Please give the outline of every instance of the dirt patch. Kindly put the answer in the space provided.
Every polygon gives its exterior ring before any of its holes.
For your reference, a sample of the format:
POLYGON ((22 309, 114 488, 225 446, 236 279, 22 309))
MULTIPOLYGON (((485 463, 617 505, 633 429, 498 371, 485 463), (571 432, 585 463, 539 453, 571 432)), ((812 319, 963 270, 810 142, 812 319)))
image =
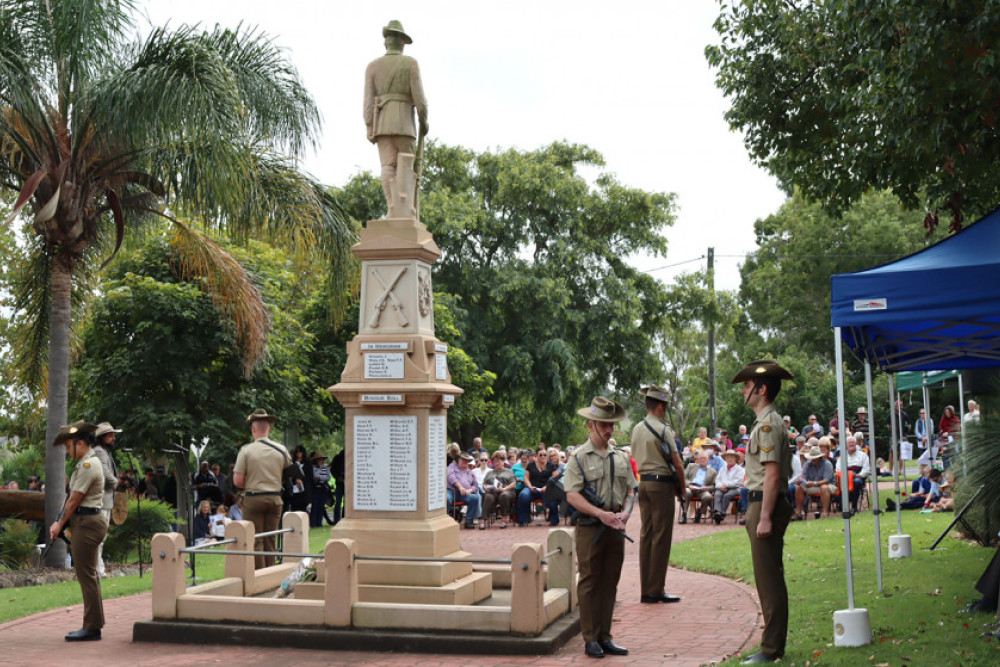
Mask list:
MULTIPOLYGON (((62 568, 35 567, 30 569, 10 571, 0 571, 0 589, 50 584, 76 580, 74 570, 62 568)), ((106 568, 107 578, 138 574, 139 570, 138 564, 125 564, 107 563, 106 568)))

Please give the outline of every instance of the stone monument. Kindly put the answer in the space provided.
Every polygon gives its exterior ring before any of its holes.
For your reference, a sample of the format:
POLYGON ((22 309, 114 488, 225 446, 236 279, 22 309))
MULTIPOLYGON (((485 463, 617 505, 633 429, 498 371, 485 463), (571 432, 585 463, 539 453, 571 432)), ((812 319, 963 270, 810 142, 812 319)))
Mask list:
POLYGON ((419 147, 414 155, 414 112, 421 118, 420 137, 426 132, 426 109, 415 61, 401 56, 402 44, 412 42, 397 20, 382 29, 389 53, 369 66, 364 96, 369 138, 378 143, 389 213, 385 219, 368 221, 353 251, 362 263, 359 333, 348 345, 348 359, 339 383, 328 389, 345 406, 345 518, 334 527, 316 568, 317 582, 298 582, 291 597, 264 598, 261 594, 281 586, 308 548, 308 518, 303 512, 285 514, 284 563, 257 570, 250 552, 255 536, 252 522, 233 521, 226 528, 226 577, 196 586, 185 586, 185 537, 174 532, 153 538, 153 619, 133 625, 134 641, 295 646, 336 650, 385 650, 387 638, 397 650, 476 653, 481 651, 535 655, 553 652, 579 630, 578 620, 569 613, 575 606, 575 569, 572 532, 559 527, 549 531, 546 553, 541 544, 515 544, 509 561, 475 562, 461 549, 458 523, 446 513, 446 412, 463 391, 451 383, 446 346, 435 337, 431 267, 441 253, 418 216, 419 147), (403 631, 392 636, 366 629, 403 631), (473 629, 474 634, 453 632, 458 627, 473 629), (481 634, 495 635, 485 645, 481 634))
MULTIPOLYGON (((425 226, 418 220, 415 199, 414 110, 420 121, 420 136, 426 133, 426 105, 415 60, 402 55, 402 45, 413 42, 396 20, 382 29, 388 53, 367 66, 365 89, 365 117, 369 139, 379 144, 383 184, 390 210, 386 219, 368 221, 353 252, 362 262, 359 333, 348 345, 348 360, 339 383, 329 389, 345 408, 346 486, 345 518, 332 529, 332 539, 353 538, 359 555, 384 556, 462 557, 458 525, 446 512, 446 413, 462 390, 452 384, 447 364, 447 346, 435 337, 431 267, 441 253, 425 226)), ((425 587, 449 587, 436 602, 446 604, 451 600, 478 600, 490 596, 489 574, 473 574, 472 563, 359 561, 359 600, 374 602, 410 602, 429 593, 425 587)))

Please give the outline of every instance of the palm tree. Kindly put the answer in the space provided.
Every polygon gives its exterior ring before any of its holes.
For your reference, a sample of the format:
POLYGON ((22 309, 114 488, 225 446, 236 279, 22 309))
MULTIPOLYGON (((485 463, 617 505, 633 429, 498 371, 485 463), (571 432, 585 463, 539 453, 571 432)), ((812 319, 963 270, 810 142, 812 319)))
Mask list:
MULTIPOLYGON (((49 445, 67 417, 72 308, 100 261, 110 262, 126 236, 166 217, 176 226, 175 247, 190 275, 200 275, 213 292, 218 308, 234 322, 248 372, 266 355, 267 317, 259 294, 241 268, 195 226, 218 229, 237 240, 259 234, 306 253, 319 253, 329 265, 329 292, 335 298, 344 294, 353 271, 344 271, 355 230, 321 186, 296 168, 294 160, 317 136, 320 115, 293 67, 265 34, 255 29, 155 29, 144 40, 132 42, 136 30, 134 0, 0 0, 0 184, 18 193, 10 223, 22 210, 31 215, 32 263, 21 285, 16 305, 37 314, 18 347, 24 379, 47 388, 46 519, 53 521, 65 497, 64 448, 49 445), (177 216, 196 221, 195 225, 181 223, 177 216)), ((64 556, 54 547, 47 564, 58 565, 64 556)))

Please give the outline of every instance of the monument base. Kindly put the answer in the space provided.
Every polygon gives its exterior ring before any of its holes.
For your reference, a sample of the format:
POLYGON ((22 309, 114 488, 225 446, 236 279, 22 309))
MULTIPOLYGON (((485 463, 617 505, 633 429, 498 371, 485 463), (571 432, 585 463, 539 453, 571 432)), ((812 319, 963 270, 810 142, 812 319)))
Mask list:
POLYGON ((224 622, 151 619, 137 622, 133 625, 133 641, 174 644, 282 647, 331 651, 367 651, 380 654, 388 652, 407 653, 464 655, 551 655, 580 632, 578 613, 573 612, 563 616, 548 626, 537 636, 479 633, 473 624, 464 622, 461 633, 451 629, 444 631, 420 630, 346 629, 325 627, 267 626, 224 622))

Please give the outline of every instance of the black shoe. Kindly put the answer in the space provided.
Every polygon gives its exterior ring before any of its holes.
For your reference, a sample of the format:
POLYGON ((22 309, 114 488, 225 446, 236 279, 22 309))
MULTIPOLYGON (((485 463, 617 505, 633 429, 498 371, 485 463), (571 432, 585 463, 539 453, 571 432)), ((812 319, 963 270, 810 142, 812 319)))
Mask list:
POLYGON ((717 525, 721 524, 724 518, 723 514, 719 512, 715 512, 713 515, 713 519, 717 525))
POLYGON ((91 630, 81 629, 69 633, 65 636, 65 640, 70 642, 81 641, 95 641, 101 639, 101 630, 91 630))
POLYGON ((686 524, 687 522, 687 515, 682 513, 678 520, 679 525, 680 524, 686 524))
POLYGON ((585 642, 585 654, 590 657, 595 658, 601 658, 605 657, 605 652, 600 643, 595 641, 594 642, 585 642))
POLYGON ((958 612, 964 614, 981 613, 993 613, 997 611, 996 605, 991 607, 984 599, 979 599, 969 604, 966 607, 958 612))
POLYGON ((597 642, 606 654, 615 655, 628 655, 628 649, 616 644, 611 640, 602 640, 597 642))
POLYGON ((886 501, 888 511, 895 511, 896 509, 896 503, 891 498, 886 501))
POLYGON ((740 518, 738 522, 739 525, 746 525, 746 519, 744 518, 740 518))
POLYGON ((696 514, 694 518, 694 523, 698 524, 699 523, 701 522, 701 516, 700 514, 696 514))
POLYGON ((664 593, 659 595, 641 595, 640 602, 646 604, 661 603, 670 603, 679 602, 682 598, 664 593))
POLYGON ((746 660, 740 664, 750 664, 769 663, 774 662, 781 656, 770 656, 766 654, 762 653, 756 653, 746 660))

